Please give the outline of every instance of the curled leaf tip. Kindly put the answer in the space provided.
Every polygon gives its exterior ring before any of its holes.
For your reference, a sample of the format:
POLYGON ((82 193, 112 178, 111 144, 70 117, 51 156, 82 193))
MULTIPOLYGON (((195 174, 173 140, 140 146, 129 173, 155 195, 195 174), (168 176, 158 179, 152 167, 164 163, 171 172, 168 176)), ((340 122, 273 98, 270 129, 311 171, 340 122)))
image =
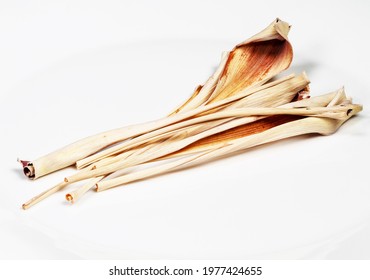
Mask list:
POLYGON ((17 157, 17 162, 21 163, 22 165, 22 167, 28 166, 27 165, 30 161, 21 160, 18 158, 17 157))

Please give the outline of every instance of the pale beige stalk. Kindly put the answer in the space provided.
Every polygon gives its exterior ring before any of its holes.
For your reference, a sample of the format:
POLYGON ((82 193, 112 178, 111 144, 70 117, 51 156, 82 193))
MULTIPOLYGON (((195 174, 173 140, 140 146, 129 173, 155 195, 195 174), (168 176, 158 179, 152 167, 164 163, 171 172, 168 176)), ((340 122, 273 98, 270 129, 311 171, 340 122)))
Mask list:
POLYGON ((204 163, 211 160, 239 151, 256 146, 291 137, 306 134, 316 133, 326 135, 334 133, 341 125, 343 121, 336 119, 309 117, 307 118, 290 122, 265 131, 258 134, 235 140, 229 144, 223 144, 214 148, 205 151, 200 154, 196 154, 182 159, 136 172, 109 180, 100 182, 96 186, 97 191, 102 191, 138 180, 180 169, 181 168, 185 168, 204 163))
POLYGON ((168 121, 166 125, 158 125, 158 128, 147 132, 147 133, 123 143, 119 144, 78 161, 76 166, 83 167, 109 156, 114 155, 123 151, 134 147, 146 141, 152 137, 166 133, 170 131, 190 125, 192 121, 187 119, 204 114, 212 110, 216 109, 220 110, 224 107, 231 104, 238 103, 238 107, 243 106, 273 106, 277 104, 280 105, 289 102, 297 92, 304 89, 308 85, 309 81, 306 75, 304 73, 298 76, 291 75, 278 80, 253 89, 247 89, 230 97, 208 105, 198 107, 198 108, 183 113, 175 114, 172 118, 176 120, 168 121))
POLYGON ((68 185, 66 182, 61 182, 53 187, 41 193, 28 201, 22 205, 22 208, 25 210, 34 205, 53 194, 64 188, 68 185))
MULTIPOLYGON (((123 161, 116 162, 98 169, 83 171, 64 179, 69 182, 73 182, 95 176, 98 176, 110 173, 120 169, 135 165, 162 157, 175 152, 201 139, 230 129, 238 126, 252 122, 258 119, 258 117, 254 116, 250 117, 233 118, 226 123, 215 126, 211 123, 209 127, 206 123, 203 129, 198 130, 198 126, 187 128, 186 130, 174 136, 177 141, 167 141, 168 144, 164 145, 156 145, 150 153, 146 153, 142 156, 131 157, 123 161), (192 129, 199 133, 192 136, 192 129)), ((268 89, 266 91, 256 93, 256 99, 251 94, 249 102, 244 101, 244 105, 251 105, 278 106, 286 103, 293 99, 296 94, 307 86, 308 81, 305 75, 301 75, 276 86, 268 89)))
POLYGON ((73 191, 66 194, 66 200, 72 203, 76 202, 79 199, 88 191, 104 178, 106 177, 104 176, 99 176, 101 177, 96 177, 91 179, 86 183, 80 187, 73 191))
MULTIPOLYGON (((97 191, 101 191, 137 180, 143 179, 152 176, 200 164, 212 160, 240 151, 256 146, 290 137, 306 134, 316 133, 324 135, 328 135, 333 133, 348 119, 362 110, 362 105, 345 104, 340 111, 340 116, 335 114, 335 118, 323 117, 308 117, 298 120, 286 123, 257 134, 241 138, 225 143, 221 143, 220 145, 199 154, 194 155, 172 162, 143 170, 102 182, 97 184, 97 191)), ((334 96, 338 98, 338 102, 342 98, 341 93, 334 96)), ((332 112, 336 113, 338 109, 341 105, 339 104, 332 112)))

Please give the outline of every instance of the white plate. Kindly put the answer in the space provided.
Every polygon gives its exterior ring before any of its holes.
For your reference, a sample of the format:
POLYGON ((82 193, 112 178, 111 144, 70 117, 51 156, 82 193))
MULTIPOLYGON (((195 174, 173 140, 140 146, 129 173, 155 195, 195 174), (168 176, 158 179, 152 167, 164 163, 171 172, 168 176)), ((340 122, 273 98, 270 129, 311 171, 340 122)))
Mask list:
MULTIPOLYGON (((236 42, 195 40, 158 40, 102 48, 98 51, 73 56, 53 65, 18 85, 6 98, 1 115, 6 147, 2 154, 2 182, 0 200, 0 216, 2 223, 0 242, 2 258, 153 258, 180 259, 316 258, 336 257, 335 252, 340 244, 369 224, 370 206, 369 169, 363 158, 368 158, 369 119, 365 113, 349 121, 333 136, 300 137, 253 149, 245 153, 195 168, 146 180, 100 193, 90 192, 74 205, 69 205, 64 198, 65 190, 26 211, 20 209, 22 203, 62 179, 64 175, 74 172, 71 168, 30 182, 21 173, 21 169, 16 162, 17 157, 30 160, 78 139, 104 130, 162 117, 187 98, 197 84, 203 83, 217 65, 222 50, 230 49, 236 42)), ((368 90, 343 69, 333 69, 316 61, 308 61, 304 53, 298 53, 289 72, 306 70, 312 82, 312 94, 325 93, 342 85, 339 81, 346 80, 348 93, 365 104, 366 98, 361 93, 368 90)), ((367 239, 361 245, 369 252, 370 244, 367 239)))

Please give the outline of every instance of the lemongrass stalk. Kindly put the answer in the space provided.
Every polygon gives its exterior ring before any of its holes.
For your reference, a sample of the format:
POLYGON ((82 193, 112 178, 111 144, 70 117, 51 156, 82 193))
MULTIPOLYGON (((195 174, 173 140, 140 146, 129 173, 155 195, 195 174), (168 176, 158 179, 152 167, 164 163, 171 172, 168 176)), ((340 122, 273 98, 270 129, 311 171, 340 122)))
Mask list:
POLYGON ((109 180, 102 182, 96 183, 96 190, 99 192, 104 190, 135 181, 147 178, 153 176, 177 170, 180 168, 185 168, 188 164, 201 157, 209 153, 214 151, 213 149, 208 151, 204 151, 201 153, 175 160, 175 161, 148 168, 146 169, 131 173, 109 180))
MULTIPOLYGON (((236 109, 224 112, 215 113, 211 115, 207 115, 207 117, 221 118, 230 117, 238 117, 255 115, 258 116, 286 115, 306 116, 319 117, 323 117, 335 119, 340 119, 344 117, 349 109, 342 106, 337 106, 330 108, 321 108, 323 107, 315 108, 291 108, 293 109, 285 108, 244 108, 236 109)), ((135 156, 137 150, 129 150, 115 156, 111 156, 103 159, 93 164, 88 169, 94 169, 114 163, 120 161, 124 160, 129 155, 135 156)), ((152 144, 149 148, 156 146, 158 144, 152 144)), ((140 154, 145 152, 140 148, 140 154)), ((145 151, 147 151, 149 147, 145 147, 145 151)), ((176 154, 170 154, 173 156, 177 155, 176 154)), ((151 138, 150 141, 154 141, 151 138)), ((169 158, 167 155, 165 158, 169 158)), ((191 150, 194 152, 194 149, 191 150)))
POLYGON ((270 107, 283 104, 291 101, 294 95, 308 85, 309 81, 304 72, 300 76, 289 76, 254 89, 248 89, 238 94, 220 101, 204 106, 199 107, 193 110, 175 115, 174 114, 173 118, 181 119, 175 122, 169 122, 165 125, 161 126, 131 140, 114 146, 78 161, 76 166, 85 166, 104 158, 121 152, 130 148, 134 147, 152 137, 166 133, 169 131, 189 125, 191 121, 185 122, 188 118, 196 116, 216 108, 220 108, 231 103, 241 101, 240 106, 252 105, 269 106, 270 107), (181 120, 185 120, 182 124, 181 120), (170 124, 176 124, 173 126, 170 124))
POLYGON ((61 182, 59 183, 53 187, 45 191, 34 197, 28 201, 23 204, 22 207, 25 210, 38 203, 44 199, 57 192, 61 190, 67 186, 69 184, 65 182, 61 182))
POLYGON ((229 56, 231 52, 222 53, 221 61, 218 67, 215 72, 207 81, 203 86, 198 86, 192 96, 170 114, 169 116, 176 114, 180 112, 188 111, 196 108, 205 103, 209 98, 212 93, 216 87, 217 83, 219 80, 224 69, 229 56))
MULTIPOLYGON (((179 151, 174 154, 171 154, 163 158, 170 158, 176 156, 180 156, 197 152, 208 150, 210 146, 215 146, 215 144, 226 143, 234 139, 248 136, 262 131, 259 127, 267 129, 283 123, 284 123, 283 116, 279 117, 277 115, 263 119, 259 119, 258 121, 254 122, 252 127, 247 124, 224 132, 220 135, 213 135, 209 137, 201 139, 201 140, 179 151)), ((346 101, 346 97, 343 88, 338 91, 320 96, 312 97, 314 98, 300 100, 283 105, 278 108, 308 108, 312 106, 321 107, 326 107, 330 104, 333 99, 337 99, 340 103, 344 104, 346 101)), ((322 116, 329 113, 324 113, 319 116, 322 116)), ((331 117, 335 117, 335 115, 331 114, 331 117)))
MULTIPOLYGON (((161 145, 156 145, 150 151, 146 150, 145 153, 142 152, 125 160, 120 160, 93 170, 86 170, 65 178, 66 181, 71 183, 91 177, 107 174, 125 168, 153 160, 176 152, 196 142, 209 136, 218 134, 219 133, 242 125, 258 119, 255 115, 251 117, 247 117, 237 118, 225 124, 206 130, 196 135, 190 136, 184 131, 185 135, 177 135, 175 136, 181 140, 168 142, 161 145)), ((306 116, 312 115, 311 111, 307 108, 303 110, 299 108, 285 109, 276 109, 270 108, 271 112, 271 115, 278 115, 278 113, 285 115, 290 111, 290 115, 294 115, 294 110, 297 110, 297 115, 306 116)), ((293 107, 299 104, 309 103, 306 99, 289 104, 293 107)), ((320 109, 316 108, 315 110, 317 113, 321 112, 321 114, 325 113, 325 117, 330 117, 324 110, 324 108, 320 109)), ((338 107, 334 109, 327 109, 333 112, 340 110, 338 107)), ((331 116, 336 118, 340 117, 336 114, 332 114, 331 116)), ((342 113, 346 114, 348 108, 342 111, 342 113)), ((336 95, 330 94, 326 98, 331 96, 335 97, 336 95)), ((314 97, 310 102, 315 102, 314 97)), ((324 106, 326 106, 330 101, 327 101, 324 106)), ((269 110, 265 108, 262 110, 269 110)))
MULTIPOLYGON (((238 150, 231 144, 218 144, 213 149, 204 151, 199 154, 192 155, 184 159, 181 159, 177 161, 150 168, 102 182, 101 182, 96 185, 96 190, 99 192, 138 180, 180 169, 203 163, 234 152, 238 150)), ((311 123, 309 131, 302 126, 307 124, 301 121, 306 120, 306 119, 299 120, 290 122, 284 125, 292 125, 301 129, 293 131, 292 126, 286 127, 282 127, 283 125, 276 127, 257 134, 246 137, 244 145, 244 149, 264 144, 288 137, 291 137, 308 133, 313 133, 317 132, 314 128, 311 123), (282 129, 286 129, 289 128, 291 132, 290 134, 282 134, 282 129), (280 137, 273 137, 272 133, 280 133, 280 137)), ((321 125, 317 127, 321 127, 321 125)))
POLYGON ((99 176, 101 177, 96 177, 91 179, 86 183, 80 187, 73 191, 66 194, 66 200, 72 203, 76 202, 79 199, 88 191, 104 178, 107 176, 99 176))
POLYGON ((91 189, 99 182, 106 179, 108 180, 117 177, 121 176, 129 171, 126 168, 125 170, 121 170, 108 174, 108 175, 91 178, 88 182, 77 188, 73 191, 70 192, 65 195, 66 200, 72 203, 74 203, 78 200, 86 193, 91 189))
MULTIPOLYGON (((119 155, 111 159, 104 168, 95 169, 90 171, 80 172, 65 179, 68 181, 73 182, 76 180, 81 180, 86 177, 92 176, 96 176, 96 174, 102 174, 112 172, 116 170, 149 161, 170 154, 199 140, 218 133, 260 119, 257 117, 252 115, 260 110, 259 108, 252 108, 248 115, 247 109, 240 109, 240 112, 245 110, 247 117, 240 113, 241 118, 236 119, 225 124, 211 129, 207 129, 203 132, 190 137, 185 129, 185 136, 176 135, 177 138, 181 138, 182 140, 174 142, 155 145, 150 154, 146 148, 145 152, 136 153, 131 159, 121 161, 119 155)), ((349 109, 338 106, 330 108, 325 108, 333 98, 337 98, 339 96, 342 100, 344 97, 344 93, 342 89, 339 91, 321 96, 294 102, 280 106, 285 108, 261 108, 262 115, 287 115, 310 116, 315 115, 323 117, 340 118, 344 116, 349 109), (309 108, 310 104, 322 107, 316 108, 309 108)), ((226 115, 228 118, 228 111, 207 115, 212 116, 226 115)))
POLYGON ((353 105, 347 107, 346 113, 339 119, 335 118, 333 119, 325 117, 308 117, 298 120, 286 123, 257 134, 234 140, 227 144, 222 145, 198 154, 166 164, 150 168, 112 179, 98 183, 96 186, 97 191, 103 191, 117 186, 164 173, 201 164, 205 162, 256 146, 299 135, 315 133, 323 135, 328 135, 333 133, 346 121, 355 114, 362 110, 361 105, 353 105))
MULTIPOLYGON (((205 115, 181 122, 175 124, 140 136, 136 138, 132 139, 128 142, 118 145, 112 149, 116 152, 118 149, 127 151, 118 153, 114 156, 110 156, 106 158, 99 159, 90 163, 89 169, 94 169, 99 166, 104 166, 124 159, 135 152, 129 149, 135 148, 139 145, 146 145, 149 143, 153 143, 157 141, 162 141, 173 135, 184 132, 184 128, 189 136, 194 134, 194 131, 198 133, 228 121, 234 118, 245 114, 245 116, 251 115, 251 112, 246 109, 241 108, 240 111, 231 111, 229 110, 221 113, 205 115), (230 117, 220 122, 212 122, 210 126, 209 121, 225 117, 230 117), (206 123, 206 125, 201 125, 202 123, 206 123)), ((252 104, 258 104, 270 106, 273 103, 265 101, 265 103, 261 102, 250 103, 252 104)), ((88 165, 77 162, 76 166, 80 169, 88 165)), ((249 121, 253 121, 261 118, 258 117, 249 121)), ((272 115, 267 113, 266 112, 265 116, 272 115)), ((286 107, 287 104, 279 107, 286 107)), ((109 152, 109 151, 102 152, 103 154, 109 152)), ((299 103, 291 103, 295 105, 299 103)), ((288 110, 283 112, 288 113, 288 110)), ((254 110, 258 110, 256 107, 254 110)))
MULTIPOLYGON (((64 179, 70 182, 74 182, 76 180, 80 180, 94 176, 98 176, 113 172, 122 168, 127 167, 141 163, 144 161, 150 161, 157 158, 162 157, 175 152, 201 139, 230 129, 238 126, 252 122, 259 118, 254 116, 252 117, 244 117, 231 120, 223 124, 216 126, 204 127, 201 132, 195 135, 191 135, 188 128, 181 133, 176 135, 176 139, 182 139, 178 141, 171 141, 171 145, 167 145, 163 148, 157 147, 154 148, 152 153, 139 157, 135 157, 128 160, 116 162, 108 166, 105 166, 99 169, 83 171, 64 179)), ((299 88, 294 91, 289 91, 286 95, 279 98, 272 98, 274 103, 283 98, 288 98, 290 101, 296 93, 298 91, 303 88, 299 88)), ((282 102, 283 104, 287 102, 287 99, 282 102)), ((304 87, 308 84, 299 85, 304 87)), ((275 92, 279 94, 280 92, 276 90, 275 92)), ((199 129, 196 126, 195 129, 199 129)))
POLYGON ((129 158, 130 157, 134 157, 135 155, 144 153, 148 150, 152 148, 159 143, 155 142, 158 140, 156 139, 152 139, 145 144, 147 145, 137 147, 126 151, 116 155, 105 158, 90 165, 88 169, 83 169, 80 171, 87 170, 93 170, 99 167, 108 165, 115 162, 125 160, 129 158))

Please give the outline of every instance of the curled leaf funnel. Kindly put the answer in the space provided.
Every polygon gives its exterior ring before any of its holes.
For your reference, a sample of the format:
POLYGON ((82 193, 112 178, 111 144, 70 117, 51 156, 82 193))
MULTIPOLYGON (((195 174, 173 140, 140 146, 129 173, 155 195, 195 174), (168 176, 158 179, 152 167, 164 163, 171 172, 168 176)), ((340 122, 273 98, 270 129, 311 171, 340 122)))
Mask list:
POLYGON ((247 88, 263 84, 277 74, 286 69, 290 66, 293 56, 293 52, 292 47, 287 37, 290 29, 290 25, 279 19, 275 19, 270 25, 260 32, 247 40, 237 45, 231 51, 223 53, 220 64, 215 72, 207 81, 203 86, 198 86, 192 96, 182 105, 175 110, 172 114, 193 109, 203 104, 208 104, 230 97, 247 88))

